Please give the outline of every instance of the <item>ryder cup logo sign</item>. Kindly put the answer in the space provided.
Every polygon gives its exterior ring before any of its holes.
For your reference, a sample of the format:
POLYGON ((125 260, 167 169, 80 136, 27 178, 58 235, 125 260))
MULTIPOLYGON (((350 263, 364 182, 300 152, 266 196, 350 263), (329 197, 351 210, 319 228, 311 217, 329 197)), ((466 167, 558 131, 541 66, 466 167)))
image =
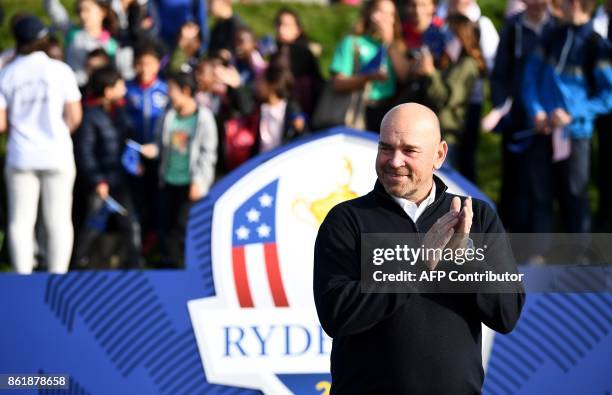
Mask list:
POLYGON ((312 294, 313 248, 319 225, 333 206, 343 201, 368 193, 373 187, 376 177, 374 165, 377 149, 377 137, 369 134, 350 132, 335 132, 307 139, 255 160, 232 174, 210 193, 215 196, 210 229, 210 267, 214 284, 215 296, 189 301, 188 306, 207 380, 211 383, 257 389, 270 394, 304 393, 326 394, 330 387, 329 362, 332 341, 321 328, 317 317, 312 294))

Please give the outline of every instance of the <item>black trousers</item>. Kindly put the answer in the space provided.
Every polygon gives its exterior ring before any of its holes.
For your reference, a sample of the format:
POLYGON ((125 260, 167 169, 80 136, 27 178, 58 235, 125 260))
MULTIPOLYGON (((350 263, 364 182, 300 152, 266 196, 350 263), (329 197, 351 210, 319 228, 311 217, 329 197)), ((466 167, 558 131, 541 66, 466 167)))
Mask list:
POLYGON ((552 163, 552 145, 551 136, 536 136, 528 155, 529 167, 528 177, 533 211, 531 226, 532 232, 543 233, 554 233, 554 224, 553 203, 556 196, 559 203, 561 220, 565 231, 571 233, 582 233, 589 232, 591 228, 591 216, 588 195, 590 152, 591 139, 572 139, 571 153, 569 158, 557 163, 552 163))
MULTIPOLYGON (((127 215, 121 215, 117 213, 109 214, 107 222, 107 228, 116 228, 120 235, 122 248, 125 252, 125 259, 121 262, 123 268, 140 268, 144 265, 141 255, 141 234, 140 225, 136 216, 133 202, 128 188, 124 186, 110 187, 110 196, 123 206, 127 211, 127 215)), ((88 198, 87 211, 87 215, 81 228, 81 232, 77 234, 73 259, 77 264, 82 266, 84 262, 88 262, 92 253, 91 248, 95 240, 107 230, 96 226, 92 226, 90 219, 96 215, 102 208, 105 204, 103 200, 99 198, 95 192, 91 191, 88 198)))
POLYGON ((500 216, 507 231, 518 233, 524 233, 531 232, 531 224, 532 208, 530 198, 530 185, 528 181, 528 174, 530 170, 528 165, 527 152, 516 153, 509 150, 504 143, 502 146, 502 180, 499 209, 500 216))
POLYGON ((599 200, 596 219, 596 227, 598 231, 607 232, 612 232, 612 173, 610 172, 612 169, 612 114, 608 114, 596 119, 595 123, 597 131, 598 153, 596 160, 597 168, 598 169, 596 179, 597 185, 599 192, 599 200))
POLYGON ((479 141, 480 129, 480 123, 482 108, 482 103, 470 103, 466 116, 465 130, 460 140, 457 145, 458 147, 457 157, 458 165, 458 171, 466 178, 474 183, 477 183, 476 162, 476 155, 479 141))
POLYGON ((160 229, 159 213, 160 211, 160 196, 158 170, 159 161, 149 160, 144 159, 142 162, 144 166, 144 174, 140 177, 128 175, 128 183, 135 209, 135 213, 140 224, 143 237, 150 232, 158 233, 160 229))
POLYGON ((184 267, 184 256, 186 231, 188 218, 192 203, 189 199, 189 185, 182 186, 178 186, 166 184, 162 191, 163 211, 164 215, 162 235, 162 245, 165 263, 171 267, 184 267))

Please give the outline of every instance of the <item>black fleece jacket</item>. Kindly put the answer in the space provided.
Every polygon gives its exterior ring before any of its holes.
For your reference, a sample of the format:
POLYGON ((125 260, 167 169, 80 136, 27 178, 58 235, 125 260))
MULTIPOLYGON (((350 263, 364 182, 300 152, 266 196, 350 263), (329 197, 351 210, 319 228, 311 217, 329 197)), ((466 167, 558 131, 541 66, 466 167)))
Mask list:
MULTIPOLYGON (((509 333, 518 321, 525 297, 522 287, 517 287, 517 293, 422 294, 398 293, 362 293, 360 286, 360 259, 361 235, 365 233, 426 233, 439 217, 449 211, 453 195, 446 192, 447 186, 435 175, 436 197, 415 224, 377 181, 374 190, 362 197, 339 204, 330 211, 320 228, 315 245, 314 261, 314 296, 318 314, 322 327, 333 339, 331 356, 332 394, 480 394, 484 377, 481 352, 481 322, 501 333, 509 333)), ((473 198, 474 215, 471 233, 503 233, 504 229, 496 213, 487 203, 473 198)), ((509 248, 505 244, 497 248, 509 248)))

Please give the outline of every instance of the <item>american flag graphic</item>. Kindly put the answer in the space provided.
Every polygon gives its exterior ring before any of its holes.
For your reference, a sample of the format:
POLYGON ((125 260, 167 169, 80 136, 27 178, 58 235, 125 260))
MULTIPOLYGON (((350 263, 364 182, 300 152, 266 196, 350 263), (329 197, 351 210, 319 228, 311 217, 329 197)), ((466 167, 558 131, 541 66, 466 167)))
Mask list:
POLYGON ((256 307, 289 307, 282 279, 278 257, 276 238, 276 202, 278 179, 277 179, 250 196, 234 213, 232 231, 232 265, 234 282, 240 307, 247 308, 256 307))

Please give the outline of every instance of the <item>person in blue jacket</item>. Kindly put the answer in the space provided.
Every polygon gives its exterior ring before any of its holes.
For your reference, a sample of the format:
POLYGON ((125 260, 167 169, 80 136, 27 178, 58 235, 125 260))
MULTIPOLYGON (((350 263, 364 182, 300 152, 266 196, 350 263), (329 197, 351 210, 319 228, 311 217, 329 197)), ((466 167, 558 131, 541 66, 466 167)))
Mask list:
MULTIPOLYGON (((137 77, 127 83, 126 106, 129 115, 134 126, 133 133, 130 138, 140 144, 149 144, 156 140, 155 131, 158 120, 164 113, 168 104, 167 83, 159 79, 160 61, 160 53, 156 44, 152 42, 142 42, 135 49, 134 67, 137 77)), ((151 159, 140 156, 140 168, 138 173, 128 175, 128 181, 135 204, 142 231, 143 250, 146 255, 155 246, 160 225, 158 220, 160 216, 159 211, 158 170, 160 162, 156 159, 151 159)))
MULTIPOLYGON (((612 232, 612 176, 609 171, 612 167, 612 132, 612 112, 599 117, 595 121, 595 127, 597 130, 597 143, 598 149, 596 161, 594 161, 598 170, 596 175, 599 194, 599 199, 597 212, 594 222, 594 232, 612 232)), ((605 0, 601 6, 597 9, 593 19, 594 30, 607 40, 608 44, 612 46, 612 0, 605 0)))
POLYGON ((208 30, 207 17, 207 2, 204 0, 153 0, 152 5, 154 10, 153 14, 157 17, 156 23, 159 27, 159 34, 162 39, 168 48, 174 48, 176 45, 176 39, 181 28, 186 22, 196 22, 200 27, 200 31, 202 43, 208 43, 207 34, 208 30))
POLYGON ((167 88, 167 84, 159 78, 160 64, 160 54, 154 43, 142 43, 135 48, 134 67, 136 75, 135 79, 126 83, 127 91, 127 110, 134 125, 136 134, 131 138, 141 144, 145 144, 155 141, 154 131, 157 120, 164 112, 168 103, 167 88))
POLYGON ((612 110, 612 69, 609 62, 610 50, 603 38, 594 32, 590 16, 596 4, 596 0, 563 0, 562 5, 565 20, 543 38, 540 46, 528 59, 525 70, 522 93, 526 111, 537 134, 531 154, 530 167, 527 177, 533 177, 532 185, 537 185, 532 197, 534 201, 533 232, 551 232, 553 228, 553 204, 555 181, 557 185, 562 218, 566 232, 590 232, 591 220, 588 193, 590 150, 594 118, 599 114, 604 114, 612 110), (569 154, 565 155, 568 145, 570 145, 569 154), (553 165, 553 155, 557 158, 553 165))
POLYGON ((526 159, 528 150, 534 138, 525 132, 530 128, 530 121, 527 116, 521 96, 521 85, 526 60, 536 48, 542 35, 554 27, 554 19, 548 10, 550 0, 525 0, 526 10, 507 19, 501 31, 499 45, 497 49, 494 66, 490 78, 492 104, 494 108, 500 109, 504 107, 507 101, 511 101, 511 106, 509 111, 496 128, 502 133, 502 184, 499 208, 500 215, 507 230, 514 232, 528 232, 531 214, 529 198, 530 187, 525 176, 528 166, 526 159))

